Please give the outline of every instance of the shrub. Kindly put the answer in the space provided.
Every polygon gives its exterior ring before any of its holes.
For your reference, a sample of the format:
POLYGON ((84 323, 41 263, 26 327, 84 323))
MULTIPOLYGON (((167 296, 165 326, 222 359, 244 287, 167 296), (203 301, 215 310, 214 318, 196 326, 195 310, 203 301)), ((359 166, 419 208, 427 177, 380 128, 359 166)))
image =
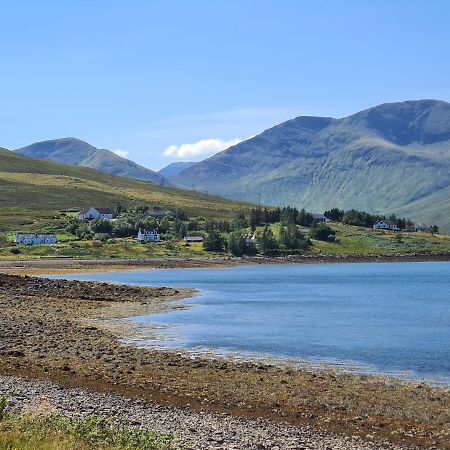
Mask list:
POLYGON ((18 248, 12 248, 9 250, 11 254, 16 254, 14 255, 20 254, 23 252, 18 248))
POLYGON ((312 239, 319 240, 327 242, 334 242, 336 232, 329 226, 323 223, 320 223, 315 226, 311 229, 309 234, 312 239))

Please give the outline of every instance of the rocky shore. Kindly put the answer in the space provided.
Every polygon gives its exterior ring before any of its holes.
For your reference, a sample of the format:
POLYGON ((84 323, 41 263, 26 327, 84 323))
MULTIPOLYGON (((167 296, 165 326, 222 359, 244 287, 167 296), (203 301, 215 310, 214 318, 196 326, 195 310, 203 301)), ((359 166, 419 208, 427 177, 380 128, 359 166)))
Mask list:
POLYGON ((94 392, 76 388, 69 388, 47 381, 29 381, 16 377, 0 376, 0 395, 10 393, 9 408, 10 412, 38 411, 44 408, 54 414, 61 414, 82 417, 96 416, 123 419, 134 426, 177 435, 177 445, 186 450, 273 450, 361 450, 390 449, 395 450, 410 449, 414 447, 392 445, 388 442, 370 443, 356 436, 348 437, 306 426, 300 427, 258 419, 248 419, 203 411, 199 412, 186 407, 182 408, 178 407, 162 406, 151 402, 110 394, 94 392))
MULTIPOLYGON (((61 402, 63 411, 73 401, 76 410, 79 401, 86 404, 84 411, 99 414, 120 414, 132 404, 139 410, 165 412, 159 423, 181 430, 186 439, 192 434, 198 440, 193 448, 332 448, 429 448, 450 449, 450 390, 420 383, 324 370, 319 372, 286 366, 196 357, 183 354, 144 349, 119 343, 124 329, 104 325, 120 318, 164 310, 171 300, 195 294, 188 290, 117 285, 113 284, 57 280, 0 274, 0 374, 34 380, 30 383, 6 377, 0 379, 2 390, 15 383, 28 387, 32 398, 47 392, 50 401, 61 402), (200 441, 215 435, 215 430, 223 432, 218 441, 200 441)), ((147 420, 142 413, 136 421, 153 420, 150 412, 147 420)))
POLYGON ((123 259, 83 259, 61 258, 56 259, 48 258, 24 260, 6 260, 0 261, 0 272, 12 274, 24 274, 28 275, 62 273, 133 270, 142 269, 191 268, 224 267, 245 264, 272 264, 295 263, 301 264, 316 263, 353 263, 376 262, 429 262, 450 261, 450 253, 422 254, 413 254, 378 255, 357 254, 329 255, 322 254, 312 255, 300 255, 273 257, 264 257, 260 256, 250 257, 239 257, 223 256, 199 258, 175 258, 123 259))

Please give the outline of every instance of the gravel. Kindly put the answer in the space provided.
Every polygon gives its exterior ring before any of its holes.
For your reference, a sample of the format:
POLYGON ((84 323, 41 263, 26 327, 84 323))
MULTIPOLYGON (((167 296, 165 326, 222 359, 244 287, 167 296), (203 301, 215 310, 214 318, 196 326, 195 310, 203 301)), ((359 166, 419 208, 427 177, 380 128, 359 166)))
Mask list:
POLYGON ((15 412, 37 408, 43 404, 56 409, 58 413, 69 416, 94 416, 122 418, 135 426, 168 433, 176 433, 179 437, 177 442, 187 450, 239 450, 285 450, 316 449, 325 450, 412 449, 417 447, 398 446, 385 442, 367 442, 358 437, 346 437, 310 427, 296 427, 285 424, 272 422, 268 420, 239 418, 224 414, 196 411, 186 407, 169 407, 146 401, 112 394, 99 393, 77 388, 70 388, 48 381, 32 381, 16 377, 0 375, 0 394, 10 393, 9 410, 15 412))

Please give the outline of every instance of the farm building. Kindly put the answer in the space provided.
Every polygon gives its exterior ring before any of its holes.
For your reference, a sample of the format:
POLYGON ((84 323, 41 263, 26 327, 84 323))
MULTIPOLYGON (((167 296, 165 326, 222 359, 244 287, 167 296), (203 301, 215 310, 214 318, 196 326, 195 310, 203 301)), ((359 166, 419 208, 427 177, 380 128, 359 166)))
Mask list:
POLYGON ((76 217, 80 220, 87 220, 100 219, 98 218, 110 220, 113 219, 113 212, 111 208, 101 208, 89 207, 79 212, 78 216, 76 217))

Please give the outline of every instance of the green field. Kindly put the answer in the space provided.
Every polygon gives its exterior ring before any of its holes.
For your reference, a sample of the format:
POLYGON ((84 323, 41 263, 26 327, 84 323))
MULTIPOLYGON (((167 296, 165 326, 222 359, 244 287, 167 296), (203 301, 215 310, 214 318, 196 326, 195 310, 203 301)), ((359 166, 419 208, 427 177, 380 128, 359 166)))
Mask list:
POLYGON ((53 227, 66 221, 68 213, 63 210, 78 211, 88 206, 105 207, 114 207, 119 203, 126 206, 142 204, 173 210, 182 209, 192 216, 223 218, 232 218, 240 211, 246 211, 250 208, 249 204, 224 199, 204 193, 159 186, 148 182, 126 179, 87 168, 64 165, 44 160, 23 157, 0 148, 0 231, 29 230, 40 229, 49 225, 53 227))

